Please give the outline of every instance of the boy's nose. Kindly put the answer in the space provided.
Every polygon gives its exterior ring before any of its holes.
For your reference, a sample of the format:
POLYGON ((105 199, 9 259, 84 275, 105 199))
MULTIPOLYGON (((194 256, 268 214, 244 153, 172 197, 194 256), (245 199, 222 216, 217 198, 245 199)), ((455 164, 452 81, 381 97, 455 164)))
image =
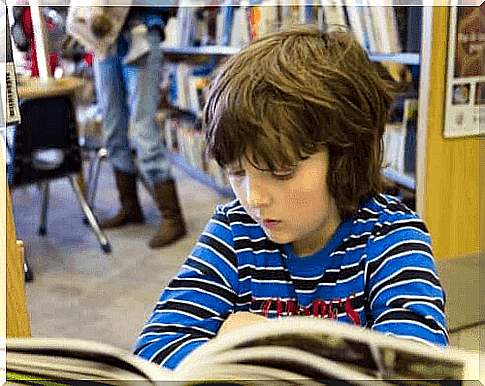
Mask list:
POLYGON ((254 181, 248 181, 247 192, 247 200, 249 205, 253 208, 260 208, 270 205, 271 199, 267 189, 254 181))

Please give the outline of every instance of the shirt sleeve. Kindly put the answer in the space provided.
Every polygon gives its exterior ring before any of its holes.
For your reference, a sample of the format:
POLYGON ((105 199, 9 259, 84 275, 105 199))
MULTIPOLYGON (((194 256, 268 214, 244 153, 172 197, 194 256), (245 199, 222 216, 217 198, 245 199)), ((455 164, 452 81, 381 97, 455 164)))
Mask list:
POLYGON ((232 232, 226 215, 220 206, 216 211, 204 230, 192 252, 180 269, 176 277, 171 280, 163 292, 152 313, 135 343, 134 353, 139 356, 169 369, 175 369, 182 360, 195 349, 214 337, 225 319, 234 309, 237 298, 237 289, 238 277, 236 259, 236 255, 234 251, 232 232))
POLYGON ((424 223, 416 214, 408 212, 383 221, 377 226, 370 242, 372 256, 368 256, 366 271, 366 283, 370 315, 369 327, 381 332, 430 344, 441 345, 447 345, 449 341, 444 310, 445 304, 445 295, 436 271, 433 255, 430 235, 424 223))

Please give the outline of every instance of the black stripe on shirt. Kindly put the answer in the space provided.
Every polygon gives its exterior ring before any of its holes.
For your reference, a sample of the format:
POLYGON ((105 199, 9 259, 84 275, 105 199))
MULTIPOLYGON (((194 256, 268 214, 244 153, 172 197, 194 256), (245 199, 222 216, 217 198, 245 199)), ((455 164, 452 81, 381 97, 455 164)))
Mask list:
POLYGON ((179 326, 171 324, 172 325, 158 325, 154 324, 154 325, 147 324, 143 329, 141 335, 154 334, 163 334, 170 333, 185 334, 190 335, 191 339, 202 338, 212 338, 217 334, 208 331, 206 332, 193 328, 185 326, 179 326))
POLYGON ((227 288, 222 287, 218 285, 205 281, 196 280, 180 278, 174 278, 168 285, 167 289, 177 289, 181 288, 192 289, 200 289, 210 294, 216 295, 225 299, 229 302, 234 304, 237 299, 237 295, 233 292, 227 288))
POLYGON ((399 297, 394 299, 388 303, 389 308, 404 308, 407 304, 417 302, 427 303, 435 306, 442 311, 444 311, 444 305, 442 300, 440 299, 429 298, 419 297, 407 296, 409 297, 399 297))
POLYGON ((409 208, 402 203, 400 202, 389 202, 387 205, 387 209, 392 212, 403 212, 407 214, 412 213, 413 213, 409 208))
POLYGON ((370 275, 374 272, 389 258, 396 255, 411 251, 418 253, 419 252, 423 252, 427 254, 432 255, 432 251, 429 245, 422 243, 411 242, 407 242, 398 245, 388 250, 385 254, 381 255, 378 259, 369 263, 368 270, 368 278, 370 278, 370 275))
POLYGON ((202 272, 203 276, 207 278, 207 277, 216 279, 217 278, 219 283, 224 283, 223 279, 220 273, 219 273, 211 266, 202 263, 198 261, 191 257, 189 257, 184 264, 185 266, 193 268, 198 271, 202 272))
POLYGON ((222 243, 216 238, 210 236, 206 234, 202 234, 199 238, 199 242, 210 247, 216 251, 221 255, 226 258, 236 271, 237 268, 237 259, 235 254, 232 250, 222 243))
POLYGON ((214 213, 211 219, 222 223, 228 226, 230 226, 229 220, 227 216, 221 213, 214 213))
POLYGON ((433 319, 427 318, 423 315, 411 311, 405 310, 393 310, 382 315, 377 318, 374 325, 389 321, 395 322, 408 321, 412 321, 420 323, 437 332, 443 333, 444 331, 442 327, 433 319))
POLYGON ((373 213, 368 210, 359 209, 352 219, 353 221, 362 220, 364 221, 377 220, 379 216, 378 215, 377 213, 373 213))
POLYGON ((248 238, 243 238, 234 240, 234 247, 236 252, 243 249, 250 249, 256 253, 260 251, 277 252, 280 250, 277 244, 273 242, 267 238, 263 238, 258 240, 252 240, 248 238))
POLYGON ((440 283, 438 279, 431 272, 425 271, 420 270, 415 268, 409 268, 402 271, 397 275, 383 280, 370 291, 369 298, 371 304, 376 293, 377 293, 382 289, 386 287, 406 281, 414 280, 422 280, 428 282, 432 285, 440 287, 440 283))
POLYGON ((192 303, 182 302, 175 300, 168 300, 162 304, 158 304, 155 308, 155 311, 159 311, 163 310, 168 311, 173 311, 177 312, 178 311, 187 313, 192 315, 196 317, 205 319, 217 316, 219 315, 215 312, 211 311, 192 303))
POLYGON ((167 346, 159 352, 157 354, 153 359, 152 357, 151 361, 155 363, 160 364, 169 356, 176 351, 180 347, 186 343, 194 339, 194 337, 189 335, 167 346))
POLYGON ((237 303, 243 305, 251 303, 252 299, 252 292, 249 292, 242 296, 240 296, 237 303))
POLYGON ((305 279, 297 278, 292 278, 295 288, 295 290, 302 291, 311 291, 315 289, 319 284, 324 284, 326 285, 331 284, 335 284, 339 277, 339 271, 327 271, 322 277, 318 278, 305 279))
POLYGON ((326 271, 323 277, 306 279, 298 278, 291 278, 295 286, 295 289, 302 291, 309 291, 313 290, 320 284, 335 284, 339 281, 345 281, 349 279, 357 277, 359 273, 363 272, 364 268, 364 260, 361 260, 359 264, 341 268, 339 271, 326 271))
POLYGON ((228 215, 230 223, 239 222, 245 224, 259 224, 251 218, 248 214, 242 213, 230 213, 228 215))
POLYGON ((414 228, 425 233, 429 233, 428 230, 423 221, 419 220, 408 220, 408 221, 389 224, 376 224, 375 227, 375 232, 374 232, 376 236, 384 236, 398 229, 403 228, 414 228))
POLYGON ((351 237, 345 240, 337 247, 333 253, 342 252, 347 252, 348 249, 359 247, 363 247, 367 245, 368 240, 370 236, 370 233, 366 233, 362 234, 357 237, 351 237))
POLYGON ((268 269, 270 268, 256 269, 251 266, 244 266, 240 271, 239 277, 241 281, 250 278, 254 280, 263 281, 283 281, 290 282, 290 278, 288 273, 286 269, 282 267, 278 267, 278 269, 268 269))

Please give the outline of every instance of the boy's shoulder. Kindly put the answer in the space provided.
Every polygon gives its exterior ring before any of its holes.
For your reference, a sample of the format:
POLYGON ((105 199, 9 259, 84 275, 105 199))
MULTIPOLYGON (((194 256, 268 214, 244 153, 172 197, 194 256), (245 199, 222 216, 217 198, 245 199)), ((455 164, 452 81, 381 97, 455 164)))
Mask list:
POLYGON ((369 232, 375 235, 379 233, 382 228, 397 227, 401 226, 414 225, 426 232, 427 232, 425 225, 419 215, 404 204, 396 197, 383 194, 377 194, 372 197, 367 199, 361 203, 356 214, 352 218, 351 222, 353 228, 357 227, 362 232, 369 232))
MULTIPOLYGON (((407 237, 416 236, 415 231, 419 232, 423 238, 428 239, 429 232, 424 222, 417 213, 410 209, 397 198, 389 195, 378 194, 362 203, 353 221, 354 225, 361 225, 363 232, 367 232, 374 240, 379 239, 386 240, 388 235, 395 234, 396 231, 405 230, 407 237)), ((404 234, 400 233, 401 237, 404 234)))
POLYGON ((362 216, 366 214, 370 215, 372 214, 376 218, 382 221, 389 221, 394 219, 397 220, 407 218, 419 219, 419 215, 404 204, 396 197, 383 194, 377 194, 366 200, 359 206, 358 215, 362 216))

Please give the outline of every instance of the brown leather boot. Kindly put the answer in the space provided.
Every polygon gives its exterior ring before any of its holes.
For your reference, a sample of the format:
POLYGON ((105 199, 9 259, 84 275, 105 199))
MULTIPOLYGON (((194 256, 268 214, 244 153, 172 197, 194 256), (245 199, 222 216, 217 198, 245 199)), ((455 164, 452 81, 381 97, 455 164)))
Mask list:
POLYGON ((186 233, 185 223, 182 215, 174 180, 170 180, 164 183, 154 185, 154 193, 157 204, 160 211, 163 216, 163 221, 160 225, 158 230, 149 243, 149 248, 160 248, 173 243, 183 237, 186 233))
POLYGON ((144 221, 142 211, 139 202, 137 191, 137 182, 135 174, 120 172, 115 169, 114 171, 116 183, 118 189, 121 206, 118 214, 111 218, 101 222, 100 227, 105 229, 114 228, 135 223, 143 223, 144 221))

